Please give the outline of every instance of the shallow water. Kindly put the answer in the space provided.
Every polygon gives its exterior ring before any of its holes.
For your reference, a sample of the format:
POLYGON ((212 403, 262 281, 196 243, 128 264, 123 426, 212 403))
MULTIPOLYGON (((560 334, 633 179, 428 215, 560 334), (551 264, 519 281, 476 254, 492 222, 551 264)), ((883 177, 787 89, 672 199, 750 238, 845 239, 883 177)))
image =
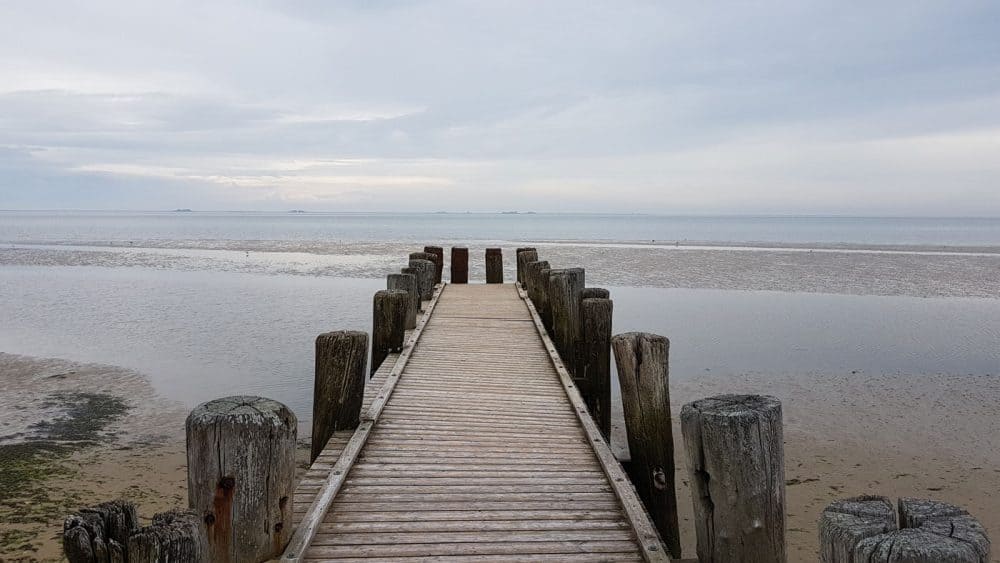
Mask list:
MULTIPOLYGON (((310 418, 314 338, 323 331, 345 329, 370 330, 371 295, 382 286, 382 280, 208 271, 168 271, 144 268, 8 266, 0 270, 0 351, 122 366, 147 374, 156 392, 191 406, 219 396, 248 393, 268 396, 288 404, 304 422, 310 418)), ((713 290, 613 287, 615 332, 641 330, 662 333, 671 339, 671 370, 673 379, 722 378, 745 373, 803 374, 836 373, 907 373, 916 378, 942 373, 997 375, 1000 371, 1000 300, 963 298, 917 298, 713 290)))

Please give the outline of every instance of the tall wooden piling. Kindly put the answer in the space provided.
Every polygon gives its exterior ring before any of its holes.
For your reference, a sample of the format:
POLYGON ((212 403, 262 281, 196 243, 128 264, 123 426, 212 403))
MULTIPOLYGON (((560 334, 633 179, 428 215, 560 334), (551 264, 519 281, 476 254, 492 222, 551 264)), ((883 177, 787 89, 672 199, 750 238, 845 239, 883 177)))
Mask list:
POLYGON ((553 335, 552 328, 552 314, 550 294, 550 277, 553 270, 548 266, 544 266, 538 270, 538 296, 539 300, 535 303, 539 306, 539 313, 543 326, 550 335, 553 335))
POLYGON ((540 271, 543 267, 548 268, 550 264, 546 261, 533 261, 525 264, 524 282, 525 290, 529 297, 535 305, 537 311, 541 314, 541 308, 538 294, 540 283, 540 271))
POLYGON ((368 334, 358 331, 338 331, 321 334, 317 337, 315 345, 315 372, 311 450, 311 463, 318 457, 334 432, 341 430, 353 430, 359 423, 365 383, 365 371, 368 355, 368 334))
POLYGON ((375 293, 373 301, 372 355, 370 373, 374 375, 389 353, 401 351, 404 344, 406 318, 410 297, 408 293, 398 290, 382 290, 375 293))
POLYGON ((486 283, 491 284, 503 284, 503 261, 501 248, 487 248, 485 252, 486 283))
POLYGON ((469 252, 467 247, 452 247, 451 252, 451 283, 456 284, 464 284, 468 283, 469 258, 469 252))
POLYGON ((435 284, 441 284, 443 277, 444 251, 442 247, 438 246, 425 246, 423 251, 435 255, 438 259, 434 261, 436 269, 435 276, 435 284))
POLYGON ((400 273, 402 274, 387 274, 387 289, 405 291, 410 296, 405 325, 405 329, 409 330, 415 328, 418 314, 420 310, 421 301, 418 289, 416 275, 412 274, 400 273))
POLYGON ((985 529, 974 517, 961 507, 935 500, 911 498, 900 498, 898 505, 899 522, 896 508, 888 497, 867 495, 835 501, 824 509, 819 521, 820 563, 854 563, 864 561, 880 561, 918 563, 935 563, 945 561, 959 563, 979 563, 990 561, 991 547, 985 529))
POLYGON ((297 428, 297 418, 287 407, 276 401, 254 396, 235 396, 202 403, 191 412, 186 421, 189 507, 202 517, 201 524, 208 541, 211 561, 227 563, 259 562, 279 556, 291 536, 297 428))
MULTIPOLYGON (((638 493, 654 522, 666 546, 674 557, 681 557, 675 482, 674 452, 669 393, 669 341, 665 337, 647 333, 626 333, 612 337, 611 342, 618 370, 624 415, 632 464, 630 474, 638 493)), ((587 299, 591 302, 600 300, 587 299)))
POLYGON ((781 403, 773 397, 757 395, 720 395, 686 404, 682 409, 681 418, 694 511, 698 558, 703 563, 771 561, 781 563, 786 562, 785 525, 785 481, 784 477, 782 415, 781 403))
POLYGON ((571 268, 567 269, 553 270, 549 273, 548 302, 551 313, 553 339, 564 363, 575 379, 582 377, 582 351, 580 335, 582 326, 581 319, 582 291, 585 285, 585 273, 583 268, 571 268))
POLYGON ((527 285, 527 264, 538 260, 537 250, 532 247, 523 247, 517 249, 515 254, 516 260, 516 281, 525 286, 527 285))
POLYGON ((434 291, 434 283, 435 267, 433 262, 425 259, 410 259, 409 263, 409 267, 416 271, 418 294, 419 292, 421 301, 426 301, 432 298, 434 291))
POLYGON ((583 298, 581 311, 583 327, 582 333, 584 362, 582 366, 584 370, 578 386, 591 414, 605 438, 610 439, 611 421, 611 385, 610 368, 613 302, 606 298, 583 298))

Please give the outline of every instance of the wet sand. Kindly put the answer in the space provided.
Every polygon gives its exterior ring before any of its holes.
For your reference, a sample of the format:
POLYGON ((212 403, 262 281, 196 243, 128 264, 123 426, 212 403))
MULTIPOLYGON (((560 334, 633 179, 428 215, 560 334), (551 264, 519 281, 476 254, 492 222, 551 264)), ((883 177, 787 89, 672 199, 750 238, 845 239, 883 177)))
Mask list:
MULTIPOLYGON (((757 374, 676 382, 671 387, 674 415, 689 400, 724 392, 759 392, 778 396, 784 406, 789 561, 816 561, 816 521, 822 508, 834 499, 863 493, 937 498, 964 506, 982 521, 993 539, 1000 536, 1000 418, 995 416, 995 406, 1000 397, 1000 377, 955 375, 920 376, 855 374, 784 377, 757 374)), ((0 394, 5 414, 16 404, 45 405, 48 394, 78 390, 114 394, 128 401, 129 411, 100 431, 101 439, 78 446, 71 454, 38 463, 48 476, 29 491, 0 491, 1 561, 57 560, 62 517, 75 508, 118 497, 136 500, 141 518, 186 503, 183 422, 187 410, 157 399, 140 374, 118 368, 0 354, 0 394)), ((687 557, 694 554, 694 534, 679 428, 675 426, 683 548, 687 557)), ((26 438, 33 423, 52 414, 38 408, 18 410, 15 416, 4 415, 3 444, 26 438), (14 433, 15 420, 23 430, 14 433)), ((302 432, 308 432, 308 420, 301 420, 302 432)))

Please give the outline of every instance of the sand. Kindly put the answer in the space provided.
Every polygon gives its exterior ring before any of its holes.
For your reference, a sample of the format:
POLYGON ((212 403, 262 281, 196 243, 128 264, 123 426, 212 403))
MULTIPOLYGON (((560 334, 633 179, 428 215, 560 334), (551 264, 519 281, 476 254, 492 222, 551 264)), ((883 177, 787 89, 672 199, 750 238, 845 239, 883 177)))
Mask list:
MULTIPOLYGON (((1000 417, 995 416, 995 406, 1000 398, 1000 377, 956 375, 918 376, 851 374, 792 377, 749 374, 736 378, 707 377, 694 381, 681 381, 671 384, 673 413, 689 400, 724 392, 759 392, 778 396, 784 406, 789 561, 816 561, 816 518, 823 507, 834 499, 863 493, 936 498, 964 506, 982 521, 992 538, 1000 538, 1000 417)), ((0 543, 0 561, 58 560, 62 516, 75 508, 122 496, 137 501, 141 516, 147 519, 157 512, 186 503, 182 428, 186 409, 158 399, 139 374, 110 366, 97 366, 0 354, 0 393, 4 415, 0 444, 11 444, 15 417, 22 428, 31 426, 32 417, 53 415, 43 409, 22 409, 11 415, 14 404, 43 405, 48 394, 79 389, 125 397, 130 410, 101 431, 101 439, 78 447, 72 454, 46 464, 55 471, 43 484, 44 496, 0 492, 0 534, 19 541, 0 543)), ((681 456, 677 473, 684 556, 694 557, 694 539, 686 471, 681 456)), ((680 453, 681 436, 675 426, 675 440, 680 453)), ((301 432, 308 432, 308 421, 302 420, 301 432)))

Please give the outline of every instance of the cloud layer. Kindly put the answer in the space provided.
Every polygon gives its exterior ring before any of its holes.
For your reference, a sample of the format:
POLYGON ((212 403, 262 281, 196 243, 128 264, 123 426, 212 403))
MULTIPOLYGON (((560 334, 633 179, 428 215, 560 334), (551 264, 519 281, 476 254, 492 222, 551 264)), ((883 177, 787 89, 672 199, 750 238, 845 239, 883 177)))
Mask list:
POLYGON ((0 208, 226 209, 644 211, 666 213, 759 213, 1000 215, 1000 6, 993 2, 806 3, 527 2, 519 3, 429 2, 99 2, 8 2, 0 10, 0 208))

